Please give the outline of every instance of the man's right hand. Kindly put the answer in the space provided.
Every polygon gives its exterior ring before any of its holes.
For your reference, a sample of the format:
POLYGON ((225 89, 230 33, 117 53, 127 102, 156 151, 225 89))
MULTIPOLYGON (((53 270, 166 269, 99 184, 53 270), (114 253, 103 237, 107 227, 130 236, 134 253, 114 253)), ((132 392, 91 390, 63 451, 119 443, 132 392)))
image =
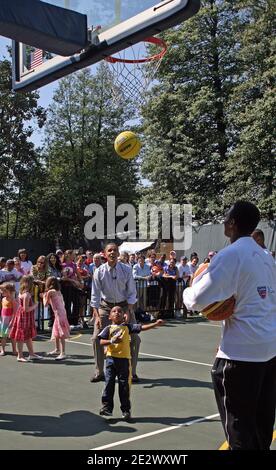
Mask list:
POLYGON ((98 310, 99 309, 93 308, 93 315, 95 322, 95 326, 100 328, 100 329, 102 328, 102 324, 101 320, 98 310))

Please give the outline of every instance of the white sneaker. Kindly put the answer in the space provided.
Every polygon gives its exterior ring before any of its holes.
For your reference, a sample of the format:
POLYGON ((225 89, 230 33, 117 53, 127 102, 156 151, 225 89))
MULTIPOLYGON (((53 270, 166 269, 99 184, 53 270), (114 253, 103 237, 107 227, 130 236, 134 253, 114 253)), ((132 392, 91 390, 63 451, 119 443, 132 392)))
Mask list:
POLYGON ((32 355, 33 356, 29 355, 27 358, 28 361, 37 360, 43 360, 43 357, 36 354, 32 355))
POLYGON ((53 356, 61 354, 60 353, 60 351, 56 350, 54 350, 49 352, 48 351, 47 356, 53 356))
POLYGON ((56 357, 55 360, 58 361, 66 359, 66 354, 58 354, 60 355, 56 357))

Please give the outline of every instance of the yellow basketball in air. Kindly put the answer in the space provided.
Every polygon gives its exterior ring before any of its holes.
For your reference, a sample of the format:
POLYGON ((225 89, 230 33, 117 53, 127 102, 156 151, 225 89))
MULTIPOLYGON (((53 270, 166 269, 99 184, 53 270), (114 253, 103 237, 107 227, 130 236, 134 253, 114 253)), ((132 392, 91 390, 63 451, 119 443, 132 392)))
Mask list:
POLYGON ((138 154, 141 148, 141 143, 138 136, 134 132, 130 131, 124 131, 117 136, 114 143, 114 147, 116 152, 121 158, 126 159, 130 159, 135 158, 138 154))

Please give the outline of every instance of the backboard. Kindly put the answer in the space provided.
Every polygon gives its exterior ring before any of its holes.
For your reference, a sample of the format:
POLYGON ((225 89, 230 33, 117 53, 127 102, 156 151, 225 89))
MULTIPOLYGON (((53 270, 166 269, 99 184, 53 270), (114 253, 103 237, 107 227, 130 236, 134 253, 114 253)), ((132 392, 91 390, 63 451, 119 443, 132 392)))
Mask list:
POLYGON ((158 3, 158 0, 58 0, 43 0, 47 3, 57 6, 70 9, 87 15, 87 23, 89 31, 89 44, 87 48, 70 57, 59 56, 13 40, 13 90, 18 91, 31 91, 54 81, 70 73, 93 64, 123 49, 140 41, 149 36, 155 35, 168 28, 187 20, 200 9, 200 0, 164 0, 158 3))

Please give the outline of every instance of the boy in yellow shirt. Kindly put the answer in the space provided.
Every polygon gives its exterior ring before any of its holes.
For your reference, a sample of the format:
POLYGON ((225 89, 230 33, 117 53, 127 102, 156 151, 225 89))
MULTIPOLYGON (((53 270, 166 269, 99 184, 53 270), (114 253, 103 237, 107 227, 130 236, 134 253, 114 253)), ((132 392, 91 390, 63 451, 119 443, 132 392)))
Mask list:
POLYGON ((100 344, 106 347, 105 386, 102 397, 102 407, 100 411, 100 415, 108 416, 112 416, 114 401, 115 381, 117 375, 119 384, 119 395, 121 404, 122 416, 127 421, 131 416, 130 411, 131 407, 130 398, 131 370, 130 335, 155 328, 155 327, 164 325, 164 321, 160 319, 153 323, 145 325, 137 324, 124 324, 124 313, 120 306, 114 306, 111 311, 109 317, 111 324, 104 328, 98 336, 100 340, 100 344))

